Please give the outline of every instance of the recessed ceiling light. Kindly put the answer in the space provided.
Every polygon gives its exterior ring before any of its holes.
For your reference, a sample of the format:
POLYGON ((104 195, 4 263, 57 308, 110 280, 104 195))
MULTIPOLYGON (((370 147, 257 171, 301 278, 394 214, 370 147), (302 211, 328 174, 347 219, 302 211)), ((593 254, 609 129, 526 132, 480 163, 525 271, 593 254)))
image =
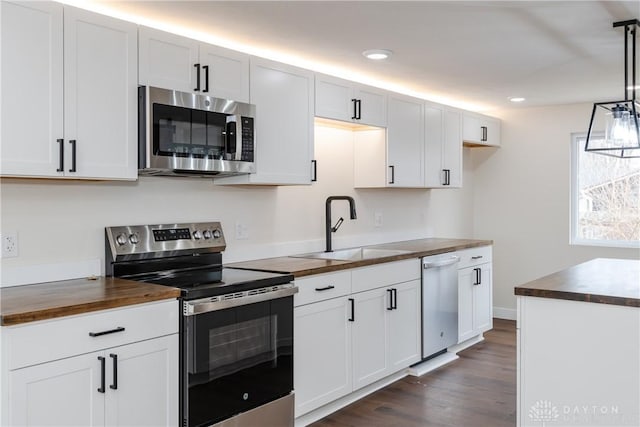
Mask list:
POLYGON ((385 49, 369 49, 371 50, 366 50, 362 52, 363 55, 369 59, 376 60, 383 60, 388 58, 392 55, 392 51, 385 49))
POLYGON ((524 97, 510 97, 509 99, 511 102, 518 103, 522 102, 526 100, 524 97))

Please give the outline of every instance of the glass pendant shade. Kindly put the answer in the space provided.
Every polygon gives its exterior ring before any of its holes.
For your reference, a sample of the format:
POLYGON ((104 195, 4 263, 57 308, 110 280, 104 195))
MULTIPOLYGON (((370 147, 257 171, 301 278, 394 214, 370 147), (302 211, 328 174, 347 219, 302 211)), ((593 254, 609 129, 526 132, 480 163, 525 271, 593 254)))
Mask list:
POLYGON ((585 151, 624 158, 640 157, 640 105, 636 100, 619 101, 594 104, 586 142, 585 151))

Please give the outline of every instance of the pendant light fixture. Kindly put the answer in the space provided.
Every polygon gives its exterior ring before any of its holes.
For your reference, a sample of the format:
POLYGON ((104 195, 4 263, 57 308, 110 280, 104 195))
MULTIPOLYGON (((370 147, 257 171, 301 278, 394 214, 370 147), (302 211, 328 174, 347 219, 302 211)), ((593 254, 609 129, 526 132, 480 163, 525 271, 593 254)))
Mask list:
POLYGON ((622 158, 640 158, 640 104, 636 99, 636 42, 637 28, 640 28, 640 23, 638 19, 613 22, 613 27, 624 27, 625 35, 624 49, 625 53, 624 62, 624 80, 625 98, 619 101, 615 101, 594 103, 584 151, 622 158), (629 74, 631 74, 631 84, 629 84, 629 74), (604 131, 604 136, 598 133, 604 131))

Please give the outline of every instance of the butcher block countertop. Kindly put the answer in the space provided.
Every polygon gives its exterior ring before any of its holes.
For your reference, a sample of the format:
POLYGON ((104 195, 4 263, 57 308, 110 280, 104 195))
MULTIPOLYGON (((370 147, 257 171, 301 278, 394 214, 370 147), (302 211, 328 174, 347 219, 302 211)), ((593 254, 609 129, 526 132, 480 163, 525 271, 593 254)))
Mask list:
POLYGON ((78 314, 167 299, 173 299, 180 296, 180 290, 172 287, 144 283, 108 277, 67 280, 4 288, 0 288, 0 325, 6 326, 78 314))
POLYGON ((552 274, 519 286, 515 287, 515 295, 570 300, 635 307, 640 307, 640 260, 612 259, 605 259, 601 258, 589 261, 552 274))
POLYGON ((228 267, 252 270, 258 270, 279 273, 288 273, 298 277, 330 272, 383 263, 427 256, 493 244, 492 240, 447 239, 439 238, 422 239, 367 246, 365 248, 404 250, 409 252, 403 254, 355 261, 331 260, 289 257, 279 257, 240 262, 224 265, 228 267))

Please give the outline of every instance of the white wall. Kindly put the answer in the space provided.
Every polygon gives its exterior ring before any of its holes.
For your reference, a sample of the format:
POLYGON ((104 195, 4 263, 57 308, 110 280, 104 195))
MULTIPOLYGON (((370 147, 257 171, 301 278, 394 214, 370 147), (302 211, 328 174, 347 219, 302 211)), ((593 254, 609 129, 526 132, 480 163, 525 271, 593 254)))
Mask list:
MULTIPOLYGON (((316 153, 319 181, 311 186, 273 187, 239 187, 217 186, 207 179, 143 177, 136 182, 96 182, 49 180, 3 179, 0 184, 1 230, 19 232, 19 257, 1 260, 0 283, 6 285, 15 282, 16 275, 23 276, 35 266, 99 259, 104 263, 104 226, 220 220, 227 239, 227 249, 224 255, 225 262, 269 257, 324 249, 324 201, 328 195, 351 195, 356 199, 358 220, 349 221, 347 202, 334 202, 333 218, 345 217, 345 221, 334 237, 335 248, 432 236, 470 238, 473 233, 472 207, 473 197, 473 170, 465 168, 465 189, 429 190, 397 189, 353 190, 353 134, 346 130, 316 127, 316 153), (237 220, 248 227, 249 240, 235 240, 235 224, 237 220), (374 211, 383 213, 383 227, 374 228, 374 211)), ((469 153, 465 151, 465 165, 471 165, 469 153)))
POLYGON ((502 147, 498 149, 478 149, 471 154, 474 167, 474 237, 494 240, 494 307, 515 310, 516 304, 513 290, 515 286, 590 259, 600 257, 640 258, 638 249, 621 249, 569 245, 570 210, 570 155, 571 133, 587 132, 592 104, 580 104, 537 108, 513 109, 496 114, 502 118, 502 147))

